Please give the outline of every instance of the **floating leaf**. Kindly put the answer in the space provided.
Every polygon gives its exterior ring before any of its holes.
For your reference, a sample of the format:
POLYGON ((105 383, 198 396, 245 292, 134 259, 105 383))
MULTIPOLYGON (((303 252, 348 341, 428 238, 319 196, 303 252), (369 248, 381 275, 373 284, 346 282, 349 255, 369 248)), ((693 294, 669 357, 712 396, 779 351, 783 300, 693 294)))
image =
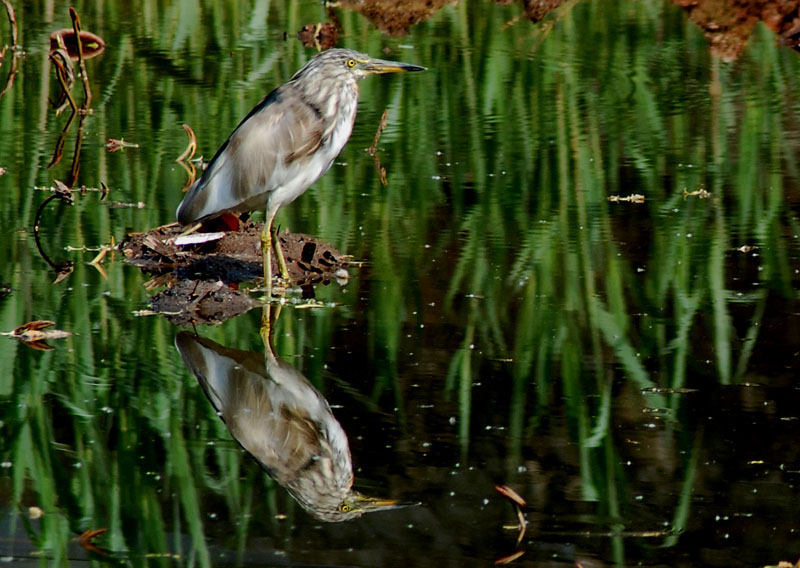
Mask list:
POLYGON ((54 183, 55 185, 54 194, 63 201, 69 205, 74 205, 74 198, 72 192, 68 186, 59 180, 55 178, 54 183))
POLYGON ((183 124, 183 127, 188 136, 189 140, 187 147, 184 151, 176 160, 178 162, 183 162, 189 160, 193 158, 197 148, 196 136, 192 128, 187 124, 183 124))
POLYGON ((5 332, 1 334, 12 337, 29 344, 32 348, 47 350, 53 349, 48 345, 40 343, 49 339, 60 339, 69 337, 73 334, 67 331, 55 329, 46 329, 55 325, 54 322, 47 320, 35 320, 22 325, 10 332, 5 332))
POLYGON ((107 555, 108 553, 106 550, 101 548, 94 544, 93 539, 109 530, 106 528, 102 528, 100 529, 90 529, 81 534, 78 539, 79 544, 87 551, 96 553, 102 555, 107 555))
POLYGON ((109 138, 107 142, 106 146, 109 152, 116 152, 121 150, 125 148, 140 148, 139 144, 135 143, 131 143, 126 141, 122 138, 118 139, 109 138))
POLYGON ((494 565, 503 565, 508 564, 514 561, 522 556, 526 552, 523 550, 517 550, 517 551, 507 556, 498 559, 494 561, 494 565))
POLYGON ((25 345, 33 349, 43 351, 51 351, 55 348, 50 345, 43 341, 22 341, 25 345))
MULTIPOLYGON (((63 43, 64 47, 71 59, 78 59, 78 47, 74 30, 71 28, 64 28, 51 33, 50 38, 50 49, 55 50, 59 49, 59 36, 63 43)), ((104 51, 105 47, 105 43, 103 39, 93 33, 81 30, 80 35, 81 43, 84 59, 89 59, 95 57, 104 51)))
POLYGON ((496 491, 516 504, 520 506, 526 506, 526 501, 513 489, 506 485, 496 485, 495 487, 496 491))

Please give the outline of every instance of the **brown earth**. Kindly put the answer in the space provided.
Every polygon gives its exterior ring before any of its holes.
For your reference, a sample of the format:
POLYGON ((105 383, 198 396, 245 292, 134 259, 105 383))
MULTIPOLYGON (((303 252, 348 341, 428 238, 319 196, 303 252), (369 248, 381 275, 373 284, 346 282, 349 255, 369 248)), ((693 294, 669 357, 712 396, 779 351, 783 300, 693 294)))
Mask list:
POLYGON ((742 52, 756 24, 761 20, 788 44, 797 45, 791 40, 800 23, 800 0, 670 0, 675 4, 683 7, 692 22, 702 30, 710 43, 710 52, 727 62, 735 61, 742 52))
MULTIPOLYGON (((263 224, 248 222, 235 231, 226 231, 221 239, 194 245, 175 247, 174 240, 186 229, 176 223, 159 227, 147 232, 130 234, 119 246, 127 262, 154 276, 145 286, 150 290, 166 286, 166 288, 151 298, 151 308, 177 325, 207 324, 219 323, 261 304, 239 289, 239 284, 264 280, 260 236, 263 224)), ((283 285, 301 287, 304 298, 313 297, 313 286, 347 278, 346 268, 350 265, 350 259, 328 244, 306 234, 279 232, 279 240, 287 265, 290 280, 283 285)), ((273 254, 273 274, 280 274, 273 254)))

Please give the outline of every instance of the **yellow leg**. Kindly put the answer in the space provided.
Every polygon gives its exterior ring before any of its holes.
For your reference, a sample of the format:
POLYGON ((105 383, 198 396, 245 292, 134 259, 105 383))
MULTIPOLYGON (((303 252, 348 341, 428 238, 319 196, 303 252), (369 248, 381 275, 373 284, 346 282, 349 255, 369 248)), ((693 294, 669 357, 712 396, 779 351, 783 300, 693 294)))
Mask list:
POLYGON ((272 233, 273 241, 273 245, 275 252, 277 262, 280 270, 281 276, 286 283, 288 283, 290 279, 287 265, 282 250, 277 232, 272 233))
POLYGON ((265 350, 265 357, 275 358, 272 348, 271 339, 272 334, 280 317, 282 307, 279 303, 274 305, 270 302, 266 302, 263 306, 260 330, 260 334, 265 350))
POLYGON ((267 303, 263 306, 260 330, 260 335, 264 344, 265 348, 266 348, 270 345, 271 325, 270 309, 271 303, 267 303))
POLYGON ((263 265, 264 283, 266 291, 266 296, 271 299, 272 295, 272 281, 271 258, 271 243, 270 236, 271 218, 264 226, 261 235, 261 244, 263 265))

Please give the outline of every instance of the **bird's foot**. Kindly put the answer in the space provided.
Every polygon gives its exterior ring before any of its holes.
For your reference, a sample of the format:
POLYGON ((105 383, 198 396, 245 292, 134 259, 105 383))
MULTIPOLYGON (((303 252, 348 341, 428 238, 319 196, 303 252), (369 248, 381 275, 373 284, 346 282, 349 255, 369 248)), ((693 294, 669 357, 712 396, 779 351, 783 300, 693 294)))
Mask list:
POLYGON ((263 292, 264 295, 261 297, 261 301, 274 303, 277 302, 282 302, 285 300, 286 294, 290 286, 290 282, 286 281, 279 277, 274 277, 270 286, 262 286, 253 290, 257 292, 263 292))

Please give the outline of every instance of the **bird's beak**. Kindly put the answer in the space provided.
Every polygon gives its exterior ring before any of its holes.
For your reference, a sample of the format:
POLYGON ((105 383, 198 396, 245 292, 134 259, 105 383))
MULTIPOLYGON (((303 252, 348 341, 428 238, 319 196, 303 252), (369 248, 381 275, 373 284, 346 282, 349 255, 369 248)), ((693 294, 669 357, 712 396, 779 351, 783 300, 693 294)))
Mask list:
POLYGON ((362 512, 367 513, 404 508, 409 507, 418 506, 422 503, 416 502, 405 502, 396 500, 371 497, 359 494, 354 504, 363 511, 362 512))
POLYGON ((399 62, 376 59, 369 59, 363 64, 363 68, 366 73, 373 74, 380 74, 406 72, 423 71, 427 68, 415 65, 399 62))

